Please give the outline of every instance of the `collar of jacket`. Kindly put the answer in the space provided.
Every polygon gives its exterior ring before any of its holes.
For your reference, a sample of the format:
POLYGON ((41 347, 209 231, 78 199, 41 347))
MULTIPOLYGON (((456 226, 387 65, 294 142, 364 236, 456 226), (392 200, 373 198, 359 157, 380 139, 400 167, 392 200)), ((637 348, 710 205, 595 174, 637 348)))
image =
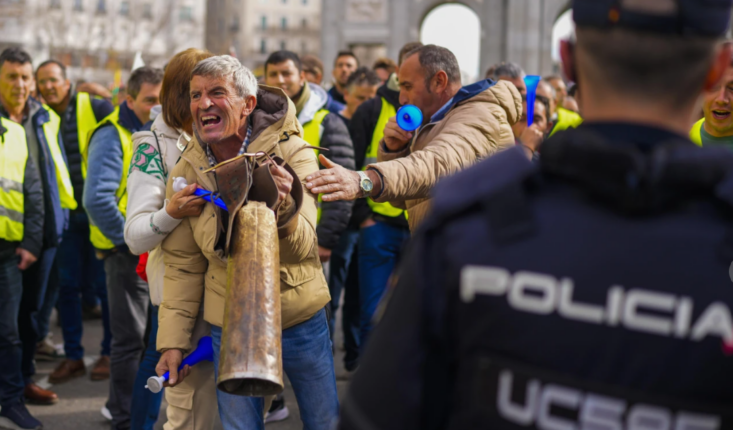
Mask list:
POLYGON ((127 102, 120 104, 119 119, 119 124, 128 130, 132 133, 138 132, 142 129, 143 125, 132 110, 127 104, 127 102))
POLYGON ((317 112, 326 107, 329 99, 328 93, 320 86, 313 84, 306 83, 310 88, 310 97, 306 102, 305 106, 298 116, 298 119, 301 124, 306 124, 312 120, 317 112))
POLYGON ((399 101, 399 92, 400 94, 399 85, 397 80, 397 76, 394 72, 390 77, 387 82, 378 88, 377 92, 377 96, 382 97, 398 109, 401 105, 399 101))
POLYGON ((486 79, 463 87, 455 94, 451 101, 442 108, 431 118, 431 122, 436 122, 442 120, 451 109, 460 103, 470 99, 496 85, 496 82, 490 79, 486 79))
MULTIPOLYGON (((303 136, 303 130, 295 115, 296 110, 294 104, 280 88, 271 87, 260 85, 257 94, 257 104, 249 119, 252 126, 252 132, 247 153, 265 152, 271 155, 275 155, 287 160, 290 154, 283 154, 278 143, 282 141, 287 141, 292 135, 303 136)), ((206 180, 201 184, 209 191, 217 191, 213 173, 206 174, 198 173, 209 168, 209 164, 205 152, 205 143, 199 142, 187 146, 182 156, 194 169, 199 177, 206 180)), ((198 141, 195 136, 192 141, 198 141)))

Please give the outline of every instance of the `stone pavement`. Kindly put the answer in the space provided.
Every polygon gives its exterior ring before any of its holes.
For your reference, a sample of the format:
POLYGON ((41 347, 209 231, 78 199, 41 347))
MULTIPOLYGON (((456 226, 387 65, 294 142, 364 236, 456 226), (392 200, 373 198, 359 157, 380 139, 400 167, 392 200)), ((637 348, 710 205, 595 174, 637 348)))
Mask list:
MULTIPOLYGON (((109 430, 109 425, 100 412, 106 401, 108 393, 108 381, 92 382, 87 375, 59 385, 50 385, 46 379, 58 363, 51 361, 37 361, 38 372, 35 379, 41 386, 48 387, 59 395, 60 400, 57 404, 50 406, 29 405, 30 412, 44 423, 44 430, 109 430)), ((84 359, 90 367, 98 353, 102 335, 101 320, 85 321, 83 343, 88 356, 84 359)), ((267 425, 267 430, 290 430, 301 429, 298 407, 290 383, 286 382, 285 399, 290 412, 290 417, 284 421, 267 425)), ((346 374, 343 368, 343 351, 339 346, 335 359, 339 396, 342 397, 346 387, 346 374)), ((56 343, 62 342, 62 335, 54 320, 52 323, 53 339, 56 343)), ((156 430, 162 429, 165 421, 165 400, 156 426, 156 430)), ((221 430, 221 424, 217 422, 214 430, 221 430)), ((340 346, 342 342, 339 335, 335 344, 340 346)), ((337 333, 342 333, 339 326, 337 333)))

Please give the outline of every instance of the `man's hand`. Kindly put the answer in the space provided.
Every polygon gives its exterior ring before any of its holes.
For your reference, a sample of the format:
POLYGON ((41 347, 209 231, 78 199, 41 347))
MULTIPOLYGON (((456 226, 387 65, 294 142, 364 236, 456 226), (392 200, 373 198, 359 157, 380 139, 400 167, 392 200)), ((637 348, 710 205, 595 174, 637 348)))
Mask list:
POLYGON ((319 245, 318 247, 318 251, 320 262, 325 263, 329 261, 332 253, 332 250, 323 247, 319 245))
POLYGON ((168 381, 163 386, 169 387, 175 386, 184 380, 190 373, 190 366, 186 365, 179 373, 178 369, 183 359, 182 351, 177 349, 172 349, 163 353, 155 369, 157 376, 163 376, 166 372, 170 372, 168 381))
POLYGON ((278 205, 285 201, 291 191, 294 178, 292 176, 286 169, 269 160, 262 164, 265 165, 269 165, 274 180, 278 189, 278 205))
POLYGON ((319 155, 320 162, 326 169, 320 170, 306 177, 306 186, 313 194, 322 194, 322 201, 327 202, 342 200, 354 200, 360 197, 362 191, 360 185, 360 178, 358 173, 347 169, 329 160, 323 155, 319 155))
POLYGON ((18 267, 22 272, 28 268, 37 261, 37 257, 30 252, 24 249, 19 247, 20 248, 16 248, 16 255, 20 256, 21 261, 18 265, 18 267))
POLYGON ((533 124, 524 130, 519 137, 520 142, 529 149, 533 153, 537 151, 542 143, 544 139, 544 135, 542 131, 535 125, 537 124, 533 124))
POLYGON ((409 143, 413 136, 413 132, 407 132, 401 129, 397 123, 396 117, 390 117, 384 129, 384 141, 385 145, 390 151, 395 152, 401 151, 409 143))
POLYGON ((166 211, 171 218, 180 219, 192 216, 199 216, 203 210, 203 206, 207 203, 203 198, 193 195, 197 188, 197 184, 194 183, 187 186, 173 195, 166 206, 166 211))

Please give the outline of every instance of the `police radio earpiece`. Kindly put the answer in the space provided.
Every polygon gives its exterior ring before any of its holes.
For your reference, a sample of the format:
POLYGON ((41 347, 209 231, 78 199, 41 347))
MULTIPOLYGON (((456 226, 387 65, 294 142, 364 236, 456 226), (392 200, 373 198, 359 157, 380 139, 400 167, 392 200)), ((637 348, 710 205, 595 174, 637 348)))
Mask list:
POLYGON ((411 105, 404 105, 397 111, 396 118, 399 127, 405 131, 410 132, 417 130, 422 125, 423 119, 423 115, 421 111, 417 106, 411 105))

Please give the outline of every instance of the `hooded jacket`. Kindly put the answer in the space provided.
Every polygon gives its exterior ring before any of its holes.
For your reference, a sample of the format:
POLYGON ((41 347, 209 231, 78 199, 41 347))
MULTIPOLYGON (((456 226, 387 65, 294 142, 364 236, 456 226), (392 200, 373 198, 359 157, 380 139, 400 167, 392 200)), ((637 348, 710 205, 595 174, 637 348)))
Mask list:
MULTIPOLYGON (((335 113, 328 113, 321 124, 321 137, 318 146, 329 149, 322 154, 335 163, 349 170, 354 170, 354 151, 347 127, 335 113)), ((321 202, 322 214, 317 229, 319 245, 328 249, 335 249, 341 234, 347 227, 351 214, 353 202, 349 201, 338 201, 336 202, 321 202)), ((310 122, 318 111, 327 108, 329 97, 325 90, 315 84, 309 84, 310 90, 310 96, 297 118, 303 126, 310 122)), ((309 142, 315 146, 316 142, 309 142)))
POLYGON ((429 210, 431 190, 442 177, 453 174, 514 145, 514 136, 510 126, 520 119, 522 112, 522 97, 514 85, 505 81, 495 82, 488 79, 461 88, 451 101, 432 117, 429 123, 419 128, 409 145, 399 152, 390 152, 381 141, 378 155, 378 163, 367 166, 380 172, 383 182, 383 188, 380 194, 372 198, 378 202, 390 202, 393 206, 407 209, 410 228, 414 232, 429 210))
MULTIPOLYGON (((165 268, 163 296, 159 314, 158 350, 178 349, 191 350, 191 335, 201 301, 204 297, 204 320, 220 328, 223 324, 227 271, 227 261, 221 248, 216 245, 224 231, 220 225, 221 209, 207 202, 200 216, 186 218, 167 236, 162 245, 165 268)), ((286 329, 309 319, 330 301, 329 292, 318 256, 316 232, 316 197, 304 188, 304 202, 296 220, 297 225, 291 234, 279 240, 282 328, 286 329)), ((287 160, 294 153, 289 162, 301 181, 319 168, 313 150, 298 150, 307 144, 302 138, 303 130, 296 118, 294 105, 282 90, 261 85, 257 95, 257 105, 250 117, 253 128, 248 153, 264 151, 287 160)), ((172 177, 184 177, 189 184, 195 182, 207 190, 218 191, 214 173, 202 174, 209 166, 205 151, 194 138, 181 155, 181 159, 170 174, 166 194, 169 199, 173 194, 172 177)))

